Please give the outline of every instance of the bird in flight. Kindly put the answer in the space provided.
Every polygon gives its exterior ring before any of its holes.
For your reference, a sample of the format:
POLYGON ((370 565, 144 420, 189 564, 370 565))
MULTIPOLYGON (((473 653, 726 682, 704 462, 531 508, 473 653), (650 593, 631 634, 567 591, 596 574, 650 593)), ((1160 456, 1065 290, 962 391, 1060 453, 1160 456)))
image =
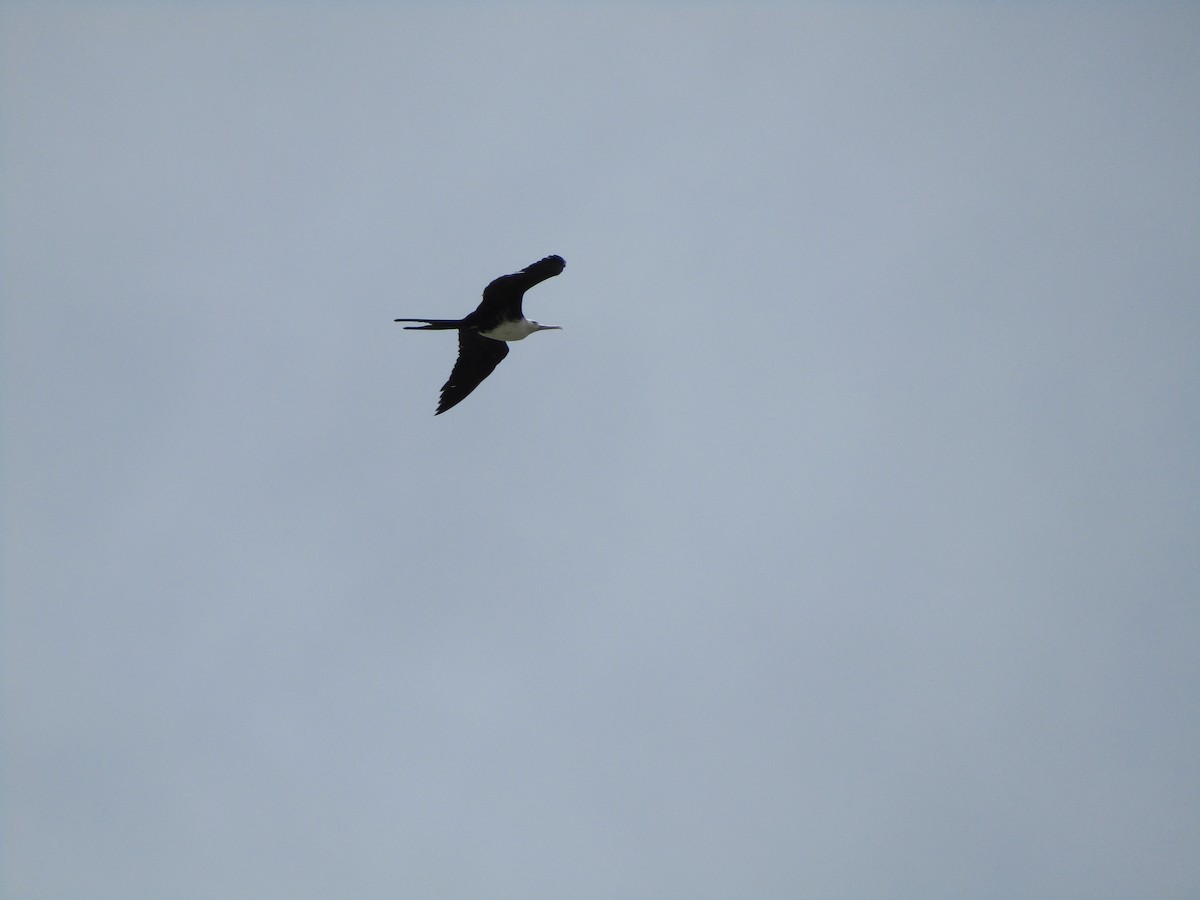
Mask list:
POLYGON ((425 324, 406 326, 406 330, 458 330, 459 355, 448 380, 442 387, 436 415, 440 415, 466 398, 496 367, 508 353, 507 342, 521 340, 536 331, 558 329, 562 326, 542 325, 525 317, 522 311, 522 301, 525 291, 545 280, 560 274, 566 265, 559 255, 551 255, 528 266, 519 272, 495 278, 484 290, 482 301, 474 311, 460 320, 397 318, 395 322, 417 322, 425 324))

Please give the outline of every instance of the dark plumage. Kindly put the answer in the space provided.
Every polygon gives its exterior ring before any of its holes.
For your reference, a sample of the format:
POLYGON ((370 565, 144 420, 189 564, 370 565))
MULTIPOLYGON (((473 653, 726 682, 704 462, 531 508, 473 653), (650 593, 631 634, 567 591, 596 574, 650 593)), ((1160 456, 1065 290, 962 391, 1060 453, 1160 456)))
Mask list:
POLYGON ((395 322, 419 322, 424 324, 405 327, 409 330, 457 330, 459 334, 459 355, 449 378, 442 388, 436 415, 441 414, 463 400, 492 372, 508 353, 507 341, 521 340, 535 331, 557 329, 561 327, 541 325, 523 317, 522 302, 525 291, 537 284, 562 272, 566 264, 560 256, 552 255, 532 264, 519 272, 497 278, 485 288, 481 304, 462 320, 396 318, 395 322))

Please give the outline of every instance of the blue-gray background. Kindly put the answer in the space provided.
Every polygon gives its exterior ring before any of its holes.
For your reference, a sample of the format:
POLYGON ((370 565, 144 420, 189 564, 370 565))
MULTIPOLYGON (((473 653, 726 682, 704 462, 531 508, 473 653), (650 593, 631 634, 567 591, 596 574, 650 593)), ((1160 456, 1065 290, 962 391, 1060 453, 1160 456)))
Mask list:
POLYGON ((3 886, 9 897, 1195 897, 1200 889, 1200 11, 1194 6, 639 4, 8 4, 0 15, 5 508, 3 886), (452 335, 403 332, 393 317, 465 315, 488 280, 551 253, 566 257, 566 272, 529 293, 528 314, 566 329, 529 338, 461 407, 431 417, 456 349, 452 335))

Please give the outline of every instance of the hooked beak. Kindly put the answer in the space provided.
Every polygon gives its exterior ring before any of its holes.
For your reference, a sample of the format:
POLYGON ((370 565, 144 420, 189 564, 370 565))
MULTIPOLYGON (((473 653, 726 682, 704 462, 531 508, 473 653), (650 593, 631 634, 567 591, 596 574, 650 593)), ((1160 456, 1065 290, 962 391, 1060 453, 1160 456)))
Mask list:
POLYGON ((537 326, 537 330, 562 330, 562 326, 556 326, 540 325, 537 326))

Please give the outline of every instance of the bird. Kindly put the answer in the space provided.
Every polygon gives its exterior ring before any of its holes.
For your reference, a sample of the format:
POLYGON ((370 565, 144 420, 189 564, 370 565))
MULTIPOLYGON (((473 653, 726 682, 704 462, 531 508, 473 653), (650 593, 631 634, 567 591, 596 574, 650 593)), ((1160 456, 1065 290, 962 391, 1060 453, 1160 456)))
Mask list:
POLYGON ((560 330, 562 326, 544 325, 526 318, 522 311, 523 296, 528 289, 563 272, 566 263, 560 255, 550 255, 517 272, 496 278, 484 288, 481 304, 463 319, 430 319, 396 318, 394 322, 423 324, 406 326, 406 330, 457 330, 459 346, 458 356, 449 378, 442 387, 435 416, 442 414, 462 401, 492 372, 508 353, 508 342, 521 340, 535 332, 545 330, 560 330))

